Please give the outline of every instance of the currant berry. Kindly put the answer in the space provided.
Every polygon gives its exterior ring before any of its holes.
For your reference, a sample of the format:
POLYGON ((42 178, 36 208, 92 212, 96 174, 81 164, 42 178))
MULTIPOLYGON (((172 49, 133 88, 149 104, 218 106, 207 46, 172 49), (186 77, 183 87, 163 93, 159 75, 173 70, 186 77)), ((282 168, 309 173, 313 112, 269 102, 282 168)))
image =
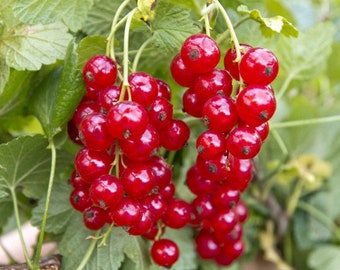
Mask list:
POLYGON ((218 95, 213 97, 206 101, 203 108, 202 118, 205 125, 211 130, 221 133, 227 132, 233 128, 237 124, 238 120, 238 116, 234 102, 231 98, 223 96, 218 95))
POLYGON ((214 206, 218 209, 234 208, 237 204, 238 203, 240 198, 240 194, 239 190, 231 188, 228 184, 222 184, 224 185, 220 185, 219 189, 214 192, 213 196, 213 200, 214 206))
POLYGON ((200 221, 201 221, 210 217, 215 211, 213 201, 213 197, 211 193, 207 193, 205 194, 201 194, 196 197, 192 202, 191 204, 195 217, 200 221))
POLYGON ((213 181, 224 181, 228 172, 228 168, 226 164, 227 160, 227 156, 226 155, 222 155, 215 159, 207 160, 203 159, 199 154, 196 159, 196 165, 198 168, 201 175, 205 178, 210 179, 213 181))
POLYGON ((109 214, 110 219, 115 225, 120 226, 129 227, 140 221, 143 211, 142 211, 140 203, 138 201, 128 197, 124 197, 114 208, 110 209, 109 214))
POLYGON ((84 187, 80 187, 73 189, 73 190, 70 194, 69 200, 73 208, 78 211, 83 212, 84 210, 92 205, 92 203, 89 195, 88 188, 84 187))
POLYGON ((154 262, 159 265, 165 267, 170 267, 178 260, 179 256, 179 249, 176 243, 171 240, 162 238, 164 239, 161 239, 157 240, 152 244, 151 251, 151 256, 154 262))
POLYGON ((83 213, 83 221, 86 227, 91 230, 98 230, 102 228, 105 224, 107 220, 107 214, 104 209, 94 206, 89 206, 83 213))
POLYGON ((150 159, 152 155, 156 152, 159 146, 160 139, 157 131, 152 125, 148 125, 143 133, 139 138, 132 140, 120 140, 119 143, 120 149, 124 155, 132 161, 144 162, 150 159))
POLYGON ((108 129, 111 134, 114 138, 123 139, 135 139, 142 135, 147 127, 148 121, 148 116, 146 110, 139 104, 133 101, 122 101, 112 106, 107 115, 107 123, 108 129))
POLYGON ((84 145, 89 149, 99 151, 103 151, 108 149, 113 143, 114 139, 108 131, 106 123, 106 116, 101 113, 93 113, 84 118, 80 124, 79 129, 79 135, 84 145))
POLYGON ((85 181, 84 180, 84 179, 80 177, 76 171, 74 170, 71 175, 71 178, 70 176, 69 182, 75 189, 80 188, 88 188, 90 184, 85 181))
POLYGON ((220 235, 220 238, 217 238, 216 241, 222 245, 228 244, 229 245, 238 241, 241 240, 243 233, 242 223, 238 222, 237 223, 232 230, 228 233, 224 235, 220 235))
POLYGON ((104 55, 96 55, 89 59, 86 63, 83 70, 83 78, 87 86, 95 88, 104 88, 113 85, 116 80, 117 76, 117 67, 114 61, 110 58, 104 55))
POLYGON ((113 105, 114 104, 118 102, 120 96, 121 90, 118 86, 114 86, 115 85, 105 88, 99 92, 98 97, 98 103, 105 112, 108 112, 113 105))
POLYGON ((169 101, 171 101, 171 89, 169 85, 164 81, 156 78, 157 79, 155 79, 158 85, 158 97, 163 98, 169 101))
POLYGON ((100 108, 97 103, 95 103, 91 101, 86 100, 82 100, 77 107, 74 113, 71 121, 72 121, 74 125, 78 128, 82 120, 87 116, 91 114, 96 112, 100 112, 100 108))
POLYGON ((220 252, 220 246, 212 234, 206 230, 201 230, 195 239, 196 247, 197 252, 200 257, 204 259, 212 259, 218 256, 220 252))
POLYGON ((79 175, 87 182, 92 183, 93 180, 99 177, 104 174, 108 174, 111 168, 111 164, 113 161, 113 157, 103 151, 94 151, 87 148, 82 148, 77 154, 74 162, 75 168, 79 175))
POLYGON ((190 129, 187 124, 183 121, 179 119, 172 119, 166 126, 159 130, 160 141, 160 145, 164 147, 166 149, 170 151, 176 151, 182 148, 187 142, 190 136, 190 129))
POLYGON ((159 194, 160 194, 166 199, 170 199, 174 196, 175 192, 175 185, 171 182, 169 182, 163 189, 159 190, 159 194))
POLYGON ((250 127, 245 126, 241 126, 234 129, 229 133, 226 140, 227 150, 235 157, 241 159, 250 159, 255 157, 259 152, 261 148, 262 142, 260 137, 257 133, 255 129, 250 127))
POLYGON ((278 61, 274 53, 267 49, 263 48, 253 48, 248 50, 246 54, 242 58, 239 65, 240 75, 246 84, 251 85, 249 84, 269 85, 276 77, 278 73, 279 67, 278 61))
POLYGON ((268 122, 265 122, 258 126, 255 126, 255 129, 256 131, 259 135, 263 143, 265 141, 269 134, 269 128, 270 130, 268 122))
POLYGON ((197 137, 196 143, 196 147, 198 154, 199 155, 204 159, 208 160, 217 158, 225 153, 226 149, 226 145, 224 136, 220 133, 210 130, 206 130, 197 137))
POLYGON ((232 187, 241 191, 244 191, 248 186, 253 176, 253 163, 251 159, 240 159, 233 156, 229 153, 227 163, 228 170, 227 171, 227 175, 226 177, 228 185, 232 187))
POLYGON ((156 80, 150 75, 144 72, 134 72, 136 73, 131 73, 128 78, 129 85, 131 93, 132 101, 134 101, 140 104, 144 107, 150 106, 154 101, 158 95, 158 84, 156 80))
POLYGON ((131 198, 138 199, 143 199, 155 188, 156 184, 156 180, 153 174, 151 167, 142 163, 137 163, 131 167, 127 167, 123 172, 121 176, 121 181, 124 187, 125 191, 131 198))
POLYGON ((127 232, 131 235, 141 235, 147 233, 152 227, 154 223, 154 219, 152 213, 149 209, 145 207, 141 207, 141 212, 142 212, 140 220, 130 227, 128 228, 127 232))
POLYGON ((155 100, 147 109, 150 124, 152 124, 156 129, 160 129, 167 125, 171 121, 173 114, 173 105, 168 100, 164 98, 159 97, 155 99, 155 100))
POLYGON ((211 219, 211 223, 214 234, 217 240, 221 235, 224 235, 230 232, 234 228, 238 221, 238 217, 234 210, 232 209, 227 209, 229 208, 222 210, 218 210, 211 219))
POLYGON ((170 166, 166 161, 166 160, 159 156, 156 156, 156 155, 151 157, 147 164, 151 167, 153 173, 156 180, 156 187, 160 190, 164 189, 171 181, 172 177, 172 171, 170 166))
POLYGON ((196 74, 188 69, 184 64, 182 58, 180 54, 177 54, 172 60, 170 67, 171 74, 173 79, 180 85, 186 87, 190 87, 192 84, 196 76, 196 74))
POLYGON ((81 146, 83 146, 83 144, 79 136, 79 131, 75 124, 74 125, 74 121, 71 119, 67 124, 67 129, 68 137, 75 143, 81 146))
POLYGON ((223 94, 227 96, 230 96, 233 90, 232 79, 228 72, 224 70, 219 69, 215 69, 210 72, 199 75, 195 80, 192 87, 195 92, 203 99, 206 100, 218 94, 223 94))
POLYGON ((90 198, 94 204, 102 208, 113 207, 119 203, 122 199, 124 194, 124 190, 123 186, 121 182, 117 177, 110 175, 106 174, 99 177, 94 180, 89 189, 90 198))
POLYGON ((205 104, 206 100, 201 98, 192 88, 188 88, 183 94, 182 98, 183 110, 183 111, 192 116, 198 118, 202 117, 202 113, 204 104, 205 104))
MULTIPOLYGON (((225 70, 229 72, 232 77, 236 80, 239 80, 239 63, 235 61, 237 57, 235 48, 233 45, 226 53, 224 59, 224 64, 225 70)), ((250 45, 244 44, 240 44, 241 59, 245 53, 252 48, 250 45)))
POLYGON ((249 85, 242 90, 238 95, 236 101, 236 107, 238 115, 242 122, 248 125, 253 126, 258 126, 269 120, 273 115, 276 109, 276 101, 273 90, 267 86, 253 85, 249 85))
POLYGON ((234 262, 235 260, 241 256, 244 251, 244 244, 241 239, 240 241, 230 243, 223 246, 222 247, 219 254, 215 259, 216 263, 220 265, 227 266, 234 262))
POLYGON ((151 212, 154 220, 158 220, 162 217, 165 212, 167 208, 167 203, 166 199, 160 194, 155 193, 151 194, 142 200, 142 204, 148 208, 151 212))
POLYGON ((244 223, 248 217, 248 215, 249 215, 247 206, 241 201, 239 201, 236 206, 235 209, 236 214, 237 212, 239 222, 244 223))
POLYGON ((171 228, 177 229, 181 228, 185 226, 190 222, 191 218, 191 211, 192 213, 191 205, 185 201, 181 199, 176 199, 174 198, 168 202, 168 206, 167 209, 162 217, 162 220, 164 224, 171 228))
POLYGON ((194 34, 186 39, 183 44, 181 50, 181 56, 183 60, 184 65, 190 70, 195 73, 205 73, 211 71, 215 68, 218 63, 220 59, 220 51, 218 46, 216 42, 212 38, 205 34, 194 34))
POLYGON ((217 187, 217 182, 211 180, 207 178, 202 177, 200 171, 196 165, 194 165, 187 171, 186 178, 186 183, 190 191, 194 194, 198 196, 202 194, 209 193, 213 192, 217 187))

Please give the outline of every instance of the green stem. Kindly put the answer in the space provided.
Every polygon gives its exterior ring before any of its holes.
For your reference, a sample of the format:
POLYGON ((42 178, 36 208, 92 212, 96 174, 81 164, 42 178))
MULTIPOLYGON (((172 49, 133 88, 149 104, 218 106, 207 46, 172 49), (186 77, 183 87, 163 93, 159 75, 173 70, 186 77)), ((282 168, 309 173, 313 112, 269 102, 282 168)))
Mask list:
POLYGON ((124 100, 126 91, 128 90, 129 98, 130 101, 131 99, 131 94, 129 90, 129 84, 128 80, 129 70, 129 53, 128 55, 129 47, 129 36, 130 28, 133 16, 137 9, 135 8, 129 12, 127 18, 124 31, 124 41, 123 48, 124 46, 123 52, 124 50, 123 61, 123 82, 122 89, 119 100, 120 101, 124 100))
POLYGON ((286 145, 285 144, 283 140, 273 125, 271 125, 270 128, 271 128, 270 131, 272 134, 279 147, 282 152, 282 153, 284 156, 288 156, 289 152, 286 145))
POLYGON ((43 243, 44 239, 45 228, 46 226, 47 218, 50 202, 53 184, 55 175, 56 165, 56 148, 54 143, 53 138, 50 139, 51 155, 51 166, 49 179, 47 192, 45 206, 42 222, 40 227, 40 231, 36 248, 36 251, 33 263, 33 269, 35 270, 39 270, 39 262, 43 243))
POLYGON ((296 207, 306 212, 311 216, 316 219, 329 229, 329 230, 334 232, 336 237, 337 237, 337 240, 340 240, 340 236, 339 233, 336 233, 339 231, 339 227, 337 226, 336 225, 330 217, 329 217, 323 212, 311 205, 303 201, 299 201, 299 202, 296 207))
POLYGON ((22 229, 21 224, 20 216, 19 212, 18 203, 15 191, 15 188, 11 188, 10 190, 13 202, 13 203, 15 218, 17 226, 19 237, 21 244, 27 266, 29 269, 33 269, 33 265, 32 265, 25 241, 23 237, 22 229))
MULTIPOLYGON (((250 17, 251 16, 247 15, 245 16, 235 23, 233 24, 233 28, 235 29, 241 25, 241 24, 250 19, 250 17)), ((219 45, 222 41, 222 40, 226 39, 226 38, 229 34, 229 29, 228 29, 225 31, 220 35, 218 37, 216 40, 216 41, 219 45)))
POLYGON ((294 213, 296 209, 303 190, 304 185, 303 181, 302 181, 298 179, 296 185, 292 194, 288 199, 287 207, 286 212, 289 217, 293 216, 294 213))
POLYGON ((294 78, 295 74, 291 73, 286 77, 286 78, 284 82, 281 87, 281 88, 276 96, 276 99, 279 100, 282 98, 286 91, 287 91, 288 87, 294 78))
POLYGON ((272 123, 271 126, 272 127, 276 129, 279 128, 286 128, 302 126, 307 125, 321 124, 335 122, 340 121, 340 115, 333 115, 335 116, 331 116, 316 118, 307 119, 299 120, 289 121, 278 123, 272 123))
POLYGON ((114 47, 114 42, 115 32, 118 27, 117 28, 117 23, 121 14, 126 6, 129 4, 130 0, 124 0, 118 8, 113 19, 112 24, 111 30, 109 35, 107 39, 108 43, 107 42, 106 54, 111 56, 113 60, 115 60, 114 47))
MULTIPOLYGON (((210 30, 210 25, 209 16, 209 12, 205 12, 204 16, 205 30, 207 35, 209 36, 211 35, 210 30)), ((209 4, 209 3, 206 4, 208 8, 209 4)))
POLYGON ((150 39, 147 39, 140 47, 135 56, 132 68, 132 72, 136 72, 137 68, 140 58, 146 47, 151 41, 151 37, 150 39))
POLYGON ((284 258, 285 262, 286 262, 290 265, 292 265, 293 259, 293 247, 292 236, 290 228, 288 228, 284 238, 284 245, 283 249, 284 253, 284 258))
POLYGON ((91 239, 91 243, 88 248, 82 260, 76 270, 81 270, 85 267, 89 260, 93 252, 96 247, 96 244, 98 240, 98 238, 101 232, 101 230, 100 230, 96 232, 95 236, 91 239))

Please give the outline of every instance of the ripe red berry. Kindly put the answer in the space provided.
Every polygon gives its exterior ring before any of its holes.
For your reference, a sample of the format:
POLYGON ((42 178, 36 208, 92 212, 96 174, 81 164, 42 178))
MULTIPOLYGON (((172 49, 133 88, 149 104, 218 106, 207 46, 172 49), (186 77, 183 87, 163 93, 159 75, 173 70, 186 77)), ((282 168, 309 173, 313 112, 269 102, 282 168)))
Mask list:
POLYGON ((141 207, 141 211, 142 213, 139 221, 137 222, 133 225, 128 228, 127 232, 131 235, 141 235, 147 233, 152 227, 155 221, 151 211, 147 208, 145 207, 141 207))
POLYGON ((163 98, 169 101, 171 101, 171 89, 169 85, 164 81, 156 78, 157 79, 155 79, 158 85, 158 97, 163 98))
POLYGON ((165 267, 170 267, 178 260, 179 256, 179 249, 176 243, 171 240, 167 239, 159 239, 154 242, 151 248, 151 256, 154 262, 159 265, 165 267))
POLYGON ((120 180, 116 177, 111 175, 105 174, 94 180, 91 185, 89 191, 92 202, 96 205, 102 208, 113 207, 119 203, 122 199, 124 194, 124 189, 122 184, 120 180))
POLYGON ((170 151, 176 151, 180 149, 185 145, 188 140, 190 136, 190 129, 187 124, 183 121, 179 119, 172 119, 166 126, 159 130, 160 141, 160 145, 164 147, 166 149, 170 151))
POLYGON ((96 112, 100 112, 100 106, 92 101, 84 100, 82 100, 77 107, 74 113, 71 121, 72 121, 74 125, 78 128, 82 120, 87 116, 91 114, 96 112))
POLYGON ((150 106, 154 101, 158 95, 158 84, 156 80, 150 75, 144 72, 134 72, 136 73, 131 73, 128 78, 132 99, 132 101, 134 101, 138 103, 144 107, 150 106))
POLYGON ((90 87, 101 89, 112 85, 115 83, 117 76, 117 67, 115 63, 112 59, 107 56, 103 55, 96 55, 89 59, 86 63, 83 70, 83 77, 86 85, 90 87))
POLYGON ((167 125, 171 121, 173 114, 173 106, 170 102, 170 101, 164 98, 160 97, 159 97, 155 99, 155 100, 147 109, 147 111, 149 119, 150 124, 152 124, 156 129, 160 129, 167 125))
POLYGON ((183 111, 192 116, 197 118, 202 117, 202 113, 204 104, 205 104, 206 100, 199 96, 192 88, 188 88, 183 94, 182 98, 183 110, 183 111))
POLYGON ((163 223, 168 226, 168 227, 177 229, 181 228, 185 226, 190 222, 191 218, 191 211, 192 213, 191 205, 185 201, 181 199, 173 199, 168 202, 168 206, 162 218, 163 223))
POLYGON ((217 211, 211 219, 211 223, 214 234, 219 239, 219 235, 223 235, 230 232, 234 228, 238 221, 238 217, 236 213, 235 213, 233 209, 228 208, 226 209, 217 211))
POLYGON ((195 239, 196 247, 197 252, 200 257, 204 259, 212 259, 216 257, 220 252, 220 246, 219 244, 211 233, 206 230, 201 230, 195 239))
POLYGON ((234 129, 229 133, 226 139, 227 149, 231 154, 237 158, 242 159, 250 159, 255 157, 259 153, 262 143, 261 139, 254 128, 249 127, 245 126, 241 126, 234 129))
POLYGON ((73 189, 73 190, 70 194, 69 200, 71 204, 74 209, 81 212, 92 205, 92 202, 89 195, 88 188, 86 187, 80 187, 73 189))
POLYGON ((228 185, 232 187, 241 191, 245 190, 249 184, 253 176, 253 163, 251 159, 240 159, 233 156, 229 153, 227 163, 228 170, 227 171, 227 177, 226 177, 228 185))
POLYGON ((238 116, 234 102, 231 98, 223 96, 218 95, 211 98, 204 104, 202 118, 205 125, 211 130, 221 133, 227 132, 233 128, 237 123, 238 121, 238 116))
MULTIPOLYGON (((236 62, 236 58, 237 58, 235 47, 234 46, 230 48, 229 49, 226 53, 224 59, 224 64, 225 70, 229 72, 232 77, 236 80, 239 80, 239 62, 236 62)), ((242 57, 248 50, 252 48, 250 45, 244 44, 240 44, 241 55, 241 59, 242 57)))
POLYGON ((201 157, 206 160, 213 159, 217 158, 225 153, 226 149, 226 145, 224 135, 221 134, 212 130, 206 130, 197 137, 196 143, 196 147, 198 154, 201 157))
POLYGON ((236 214, 237 212, 239 222, 241 222, 241 223, 245 222, 248 217, 248 215, 249 215, 247 206, 241 201, 239 201, 236 206, 235 209, 236 214))
POLYGON ((85 146, 89 149, 99 151, 103 151, 108 149, 113 143, 114 139, 108 131, 106 121, 106 117, 104 114, 97 112, 99 113, 93 113, 84 118, 80 124, 79 129, 79 135, 81 140, 85 146))
POLYGON ((254 85, 249 85, 242 90, 238 95, 236 101, 236 107, 238 115, 241 121, 246 124, 252 126, 258 126, 269 120, 273 115, 276 109, 276 101, 274 93, 271 87, 266 86, 254 85))
POLYGON ((112 86, 105 88, 99 92, 98 97, 98 103, 105 112, 109 111, 112 106, 117 102, 118 102, 120 95, 121 91, 120 87, 114 85, 112 86))
POLYGON ((140 203, 136 200, 133 199, 129 197, 124 197, 114 208, 110 209, 109 213, 109 217, 112 223, 113 222, 115 225, 120 226, 128 226, 126 227, 132 226, 136 223, 140 221, 143 212, 142 212, 140 203))
POLYGON ((142 200, 142 204, 150 210, 155 221, 160 219, 163 215, 165 212, 167 208, 167 203, 166 199, 160 194, 154 193, 152 194, 151 194, 142 200))
POLYGON ((246 84, 251 85, 249 84, 269 85, 276 77, 278 73, 279 68, 278 61, 274 53, 267 49, 263 48, 253 48, 249 50, 242 58, 239 65, 240 75, 243 79, 246 84))
POLYGON ((218 63, 220 59, 220 51, 218 46, 216 42, 212 38, 205 34, 194 34, 186 39, 183 44, 181 50, 181 56, 183 60, 184 65, 190 70, 195 73, 204 73, 212 71, 218 63))
POLYGON ((214 68, 211 72, 210 72, 199 75, 195 80, 192 87, 193 89, 201 98, 206 100, 218 94, 229 96, 231 95, 233 88, 232 83, 232 79, 228 72, 224 70, 214 68))
POLYGON ((186 178, 186 183, 190 191, 194 194, 198 196, 202 194, 209 193, 213 191, 217 188, 217 182, 207 178, 204 178, 200 172, 200 171, 196 165, 194 165, 187 171, 186 178))
POLYGON ((171 181, 172 177, 172 172, 171 167, 166 161, 166 160, 159 156, 156 155, 151 157, 147 164, 150 166, 155 177, 156 181, 156 187, 160 190, 164 189, 171 181))
POLYGON ((148 116, 146 111, 141 105, 136 102, 132 101, 122 101, 112 106, 107 115, 107 126, 109 131, 114 138, 123 139, 135 139, 142 135, 147 127, 148 121, 148 116))
POLYGON ((205 194, 201 194, 196 197, 192 202, 191 205, 192 205, 192 209, 196 219, 198 219, 198 221, 201 221, 210 217, 215 211, 215 207, 213 201, 213 197, 211 193, 207 193, 205 194))
POLYGON ((107 214, 105 210, 99 207, 93 206, 92 206, 88 208, 83 212, 83 221, 86 227, 91 230, 98 230, 102 228, 105 224, 107 220, 107 214))
POLYGON ((213 200, 214 206, 218 209, 222 209, 231 208, 235 207, 238 202, 240 198, 240 194, 239 190, 231 188, 228 184, 222 184, 224 185, 220 185, 219 189, 214 192, 213 195, 213 200))
POLYGON ((94 151, 87 148, 82 148, 77 154, 74 162, 75 168, 79 175, 87 182, 92 183, 93 180, 99 177, 104 174, 108 174, 111 168, 111 163, 113 162, 113 158, 104 151, 94 151))
POLYGON ((67 124, 67 133, 69 138, 75 143, 79 145, 83 146, 83 144, 79 136, 79 131, 76 125, 75 125, 73 120, 71 119, 67 124))
POLYGON ((179 85, 186 87, 190 87, 192 84, 196 76, 196 74, 187 68, 184 64, 182 58, 180 54, 177 54, 173 59, 170 66, 170 69, 172 77, 179 85))

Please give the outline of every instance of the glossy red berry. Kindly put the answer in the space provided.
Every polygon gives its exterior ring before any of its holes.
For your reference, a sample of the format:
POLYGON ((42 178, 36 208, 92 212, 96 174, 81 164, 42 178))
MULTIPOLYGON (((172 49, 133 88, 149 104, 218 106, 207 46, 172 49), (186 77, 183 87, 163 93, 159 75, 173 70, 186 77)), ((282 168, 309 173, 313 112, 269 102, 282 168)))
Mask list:
POLYGON ((155 79, 158 85, 158 97, 163 98, 169 101, 171 101, 171 89, 169 85, 164 81, 156 78, 157 79, 155 79))
POLYGON ((217 239, 221 235, 223 235, 229 233, 234 228, 238 221, 238 217, 236 213, 235 213, 233 209, 228 208, 226 209, 217 211, 211 219, 211 223, 214 234, 217 239))
POLYGON ((100 107, 98 104, 91 101, 86 100, 82 100, 77 107, 74 113, 71 121, 72 121, 74 125, 78 128, 82 120, 87 116, 91 114, 96 112, 100 112, 100 107))
POLYGON ((256 126, 254 127, 256 131, 259 135, 263 143, 265 141, 269 134, 270 129, 269 126, 268 122, 265 122, 261 124, 262 125, 256 126))
POLYGON ((168 226, 168 227, 177 229, 181 228, 185 226, 190 222, 191 218, 191 211, 192 213, 191 205, 185 201, 181 199, 173 199, 168 202, 168 206, 162 218, 163 223, 168 226))
POLYGON ((108 149, 113 143, 114 139, 108 131, 107 127, 106 118, 105 114, 99 113, 93 113, 84 118, 80 124, 79 129, 79 135, 84 145, 89 149, 99 151, 103 151, 108 149))
POLYGON ((166 267, 170 267, 178 260, 179 256, 179 249, 176 243, 171 240, 167 239, 160 239, 155 241, 152 245, 150 254, 154 262, 160 266, 166 267))
POLYGON ((237 124, 238 120, 238 116, 235 105, 234 101, 230 98, 225 96, 218 95, 211 98, 204 104, 202 118, 204 123, 209 129, 219 133, 223 133, 227 132, 233 128, 237 124))
POLYGON ((215 207, 213 201, 213 197, 211 193, 207 193, 205 194, 201 194, 196 197, 192 202, 191 204, 193 212, 195 216, 195 218, 201 221, 210 217, 215 211, 215 207))
POLYGON ((187 124, 183 121, 179 119, 172 119, 166 126, 159 130, 160 141, 160 145, 164 147, 166 149, 170 151, 176 151, 182 148, 187 142, 190 136, 190 129, 187 124))
POLYGON ((244 223, 247 219, 249 215, 248 209, 246 205, 246 204, 241 201, 239 201, 236 206, 235 209, 236 214, 237 212, 239 222, 244 223))
POLYGON ((114 85, 112 86, 105 88, 99 92, 98 97, 98 103, 105 112, 109 111, 112 106, 116 103, 118 102, 120 95, 121 91, 120 87, 114 85))
POLYGON ((114 61, 110 58, 104 55, 96 55, 89 59, 86 63, 83 70, 83 77, 86 85, 90 87, 97 88, 101 89, 112 85, 115 83, 117 76, 117 67, 114 61))
POLYGON ((169 199, 170 199, 174 196, 175 192, 175 185, 171 182, 169 182, 164 188, 159 190, 159 194, 161 194, 164 198, 169 199))
MULTIPOLYGON (((229 48, 225 55, 224 60, 224 64, 225 70, 229 72, 232 77, 236 80, 239 80, 239 62, 236 62, 236 58, 237 58, 235 47, 230 47, 232 48, 229 48)), ((244 44, 240 44, 240 46, 241 58, 248 50, 252 48, 250 45, 244 44)))
POLYGON ((119 203, 122 199, 124 194, 124 189, 122 184, 120 180, 116 177, 111 175, 105 174, 94 180, 91 185, 89 189, 90 198, 94 204, 102 208, 113 207, 119 203))
POLYGON ((71 140, 72 141, 77 144, 83 146, 83 144, 79 136, 79 131, 76 125, 75 125, 73 120, 71 119, 67 124, 67 132, 68 136, 71 140))
POLYGON ((150 75, 144 72, 134 72, 136 73, 131 73, 128 78, 131 93, 132 101, 134 101, 138 103, 144 107, 150 106, 154 101, 158 95, 158 84, 156 80, 150 75))
POLYGON ((107 126, 109 131, 114 138, 123 139, 135 139, 143 134, 148 124, 148 116, 146 111, 141 105, 136 102, 132 101, 122 101, 112 106, 107 115, 107 126))
POLYGON ((217 158, 224 154, 226 150, 226 145, 224 135, 221 133, 216 132, 212 130, 207 130, 203 132, 197 137, 196 143, 196 147, 198 154, 201 157, 206 160, 213 159, 217 158))
POLYGON ((172 171, 171 166, 167 163, 165 159, 159 156, 156 155, 151 157, 147 164, 151 167, 153 173, 156 180, 156 186, 158 190, 161 190, 165 187, 171 182, 172 176, 172 171))
POLYGON ((236 101, 236 106, 237 112, 241 121, 246 124, 252 126, 258 126, 269 120, 273 115, 276 109, 276 101, 274 93, 271 87, 266 86, 254 85, 249 85, 242 90, 238 95, 236 101))
POLYGON ((190 70, 195 73, 204 73, 212 71, 218 63, 220 59, 220 51, 218 46, 216 42, 212 38, 205 34, 194 34, 186 39, 183 44, 181 50, 181 56, 183 60, 184 65, 190 70))
POLYGON ((170 69, 172 77, 179 85, 186 87, 190 87, 192 84, 196 76, 196 74, 187 68, 184 64, 182 58, 180 54, 177 54, 173 59, 170 66, 170 69))
POLYGON ((106 223, 107 219, 107 214, 105 210, 99 207, 93 206, 92 206, 83 211, 83 221, 86 227, 91 230, 98 230, 102 228, 106 223))
POLYGON ((139 222, 142 216, 143 212, 140 204, 138 201, 128 197, 124 197, 114 208, 110 209, 109 214, 109 216, 111 220, 115 225, 120 226, 125 226, 127 227, 132 226, 136 223, 139 222))
POLYGON ((150 210, 152 214, 154 220, 158 220, 162 217, 165 212, 167 208, 167 200, 160 194, 154 193, 152 194, 151 194, 142 200, 142 204, 150 210))
POLYGON ((244 191, 248 186, 253 176, 253 163, 251 159, 240 159, 233 156, 229 153, 227 163, 228 170, 227 171, 227 177, 226 177, 228 185, 232 187, 241 191, 244 191))
POLYGON ((92 183, 94 179, 99 177, 104 174, 108 174, 111 168, 111 163, 113 162, 113 158, 107 152, 101 151, 94 151, 87 148, 82 148, 77 154, 74 162, 75 168, 79 175, 87 182, 92 183))
POLYGON ((267 49, 263 48, 253 48, 249 50, 242 58, 239 65, 240 75, 246 84, 251 85, 249 84, 269 85, 276 77, 278 73, 279 68, 278 61, 274 53, 267 49))
POLYGON ((142 163, 133 165, 135 166, 128 167, 124 170, 121 176, 121 181, 124 187, 124 189, 128 196, 135 199, 142 199, 146 197, 156 186, 156 180, 153 174, 151 167, 142 163))
POLYGON ((202 194, 209 193, 213 191, 218 187, 217 182, 207 178, 204 178, 200 172, 200 171, 196 165, 194 165, 187 171, 186 178, 186 183, 190 191, 194 194, 198 196, 202 194))
POLYGON ((92 205, 92 202, 89 195, 88 188, 86 187, 79 187, 74 189, 73 189, 71 193, 70 194, 69 200, 71 204, 74 209, 81 212, 92 205))
POLYGON ((75 170, 74 170, 71 175, 69 181, 69 182, 75 189, 85 187, 83 188, 87 188, 91 185, 90 184, 82 179, 75 170))
POLYGON ((219 254, 215 259, 216 263, 220 265, 227 266, 229 265, 242 255, 242 254, 244 250, 244 244, 241 240, 235 242, 229 243, 223 246, 222 247, 219 254))
POLYGON ((141 207, 141 211, 142 213, 139 221, 137 222, 133 225, 128 228, 127 231, 130 235, 141 235, 147 233, 152 227, 155 221, 151 211, 147 208, 145 207, 141 207))
POLYGON ((233 90, 232 79, 228 72, 224 70, 214 68, 211 72, 201 74, 196 78, 192 87, 193 89, 201 98, 206 100, 218 94, 223 95, 230 96, 233 90))
POLYGON ((220 246, 219 244, 211 233, 206 230, 201 230, 195 239, 196 247, 197 252, 200 257, 204 259, 212 259, 216 257, 220 252, 220 246))
POLYGON ((239 201, 240 197, 240 193, 239 190, 231 188, 228 184, 222 184, 224 185, 220 185, 219 189, 216 190, 213 194, 213 200, 214 206, 218 209, 223 209, 232 208, 236 206, 239 201))
POLYGON ((227 157, 226 155, 222 155, 215 159, 212 159, 208 160, 204 159, 198 155, 196 159, 196 165, 198 168, 201 175, 205 178, 210 179, 214 181, 224 181, 228 172, 228 168, 226 163, 227 161, 227 157))
POLYGON ((228 134, 226 141, 227 149, 231 154, 237 158, 242 159, 250 159, 255 157, 259 152, 261 148, 262 142, 260 137, 257 133, 255 129, 250 127, 245 126, 241 126, 234 129, 228 134))
POLYGON ((164 98, 160 97, 159 97, 155 99, 155 100, 147 109, 150 124, 152 124, 156 129, 160 129, 167 125, 171 121, 173 114, 173 106, 170 102, 170 101, 164 98))
POLYGON ((143 162, 149 160, 153 154, 155 154, 159 147, 160 141, 158 133, 152 125, 148 125, 143 133, 137 138, 133 140, 120 140, 119 143, 120 148, 123 154, 132 161, 143 162))
POLYGON ((183 111, 192 116, 198 118, 202 117, 202 113, 204 104, 205 104, 206 100, 199 96, 192 88, 188 88, 183 94, 182 98, 183 110, 183 111))

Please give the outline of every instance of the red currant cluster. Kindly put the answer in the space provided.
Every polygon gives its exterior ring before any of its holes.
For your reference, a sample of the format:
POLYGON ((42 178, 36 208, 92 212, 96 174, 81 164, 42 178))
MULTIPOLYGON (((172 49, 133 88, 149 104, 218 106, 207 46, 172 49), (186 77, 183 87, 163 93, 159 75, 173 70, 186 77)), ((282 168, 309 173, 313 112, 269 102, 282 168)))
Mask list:
POLYGON ((263 48, 253 48, 249 45, 241 44, 238 58, 236 48, 230 48, 226 53, 224 59, 224 69, 217 68, 221 54, 217 44, 210 36, 203 34, 197 34, 191 36, 184 41, 180 53, 173 58, 171 65, 171 75, 180 86, 188 87, 183 96, 183 107, 185 112, 194 117, 201 118, 207 129, 197 137, 196 144, 198 155, 195 163, 187 173, 187 184, 189 188, 196 196, 192 203, 192 209, 195 217, 193 223, 198 231, 195 239, 197 251, 201 258, 214 260, 221 265, 229 265, 243 253, 244 245, 242 238, 242 224, 248 215, 247 208, 240 199, 240 193, 246 189, 252 177, 253 169, 252 159, 259 153, 262 144, 269 132, 268 121, 273 115, 276 108, 276 100, 270 84, 278 74, 278 61, 272 52, 263 48))
POLYGON ((163 266, 170 266, 178 259, 179 250, 175 242, 168 239, 159 239, 164 231, 165 226, 173 228, 182 228, 190 222, 191 214, 191 208, 190 204, 181 199, 174 197, 175 187, 172 181, 172 173, 171 166, 156 152, 160 146, 168 150, 177 151, 185 145, 190 135, 190 130, 186 123, 181 120, 173 118, 173 107, 170 101, 171 92, 167 83, 144 72, 133 72, 128 77, 128 86, 121 84, 117 87, 117 66, 111 58, 100 54, 88 60, 83 69, 83 76, 86 87, 86 94, 76 109, 72 118, 68 124, 69 137, 75 142, 84 147, 76 154, 74 165, 75 169, 70 179, 73 189, 70 195, 70 201, 73 207, 82 213, 85 226, 90 229, 97 230, 108 224, 123 227, 130 235, 141 235, 146 238, 154 241, 151 251, 151 255, 155 262, 163 266))

